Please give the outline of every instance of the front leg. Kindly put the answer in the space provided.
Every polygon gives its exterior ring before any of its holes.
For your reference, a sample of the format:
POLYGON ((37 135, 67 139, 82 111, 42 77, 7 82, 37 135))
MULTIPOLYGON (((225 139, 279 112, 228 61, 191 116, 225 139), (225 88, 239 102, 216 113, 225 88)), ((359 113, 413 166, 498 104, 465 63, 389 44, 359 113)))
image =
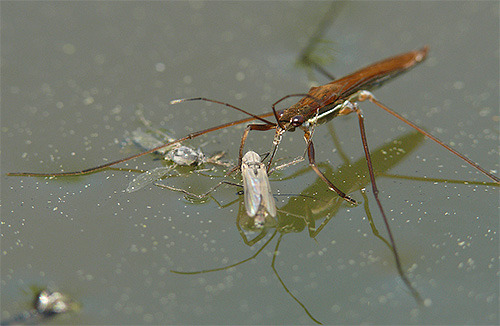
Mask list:
MULTIPOLYGON (((252 130, 265 131, 270 130, 276 128, 276 126, 275 125, 267 124, 249 124, 245 129, 245 130, 241 139, 241 145, 240 143, 239 153, 238 164, 236 168, 236 169, 240 169, 241 167, 242 162, 244 145, 251 129, 252 130)), ((229 172, 232 173, 233 171, 229 172)))

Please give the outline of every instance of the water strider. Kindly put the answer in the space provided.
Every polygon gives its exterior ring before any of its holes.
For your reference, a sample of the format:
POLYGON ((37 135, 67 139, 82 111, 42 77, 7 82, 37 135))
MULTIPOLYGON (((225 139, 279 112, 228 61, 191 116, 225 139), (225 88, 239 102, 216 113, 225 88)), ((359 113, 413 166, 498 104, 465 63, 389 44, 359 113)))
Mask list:
POLYGON ((362 143, 364 151, 374 197, 385 225, 398 273, 414 297, 420 303, 424 302, 410 283, 404 272, 391 230, 386 215, 379 198, 372 161, 365 132, 363 115, 357 102, 369 101, 434 141, 460 158, 498 184, 500 184, 500 179, 421 128, 403 117, 383 104, 370 92, 390 80, 414 67, 425 60, 428 52, 428 47, 424 47, 418 50, 408 52, 388 58, 370 65, 342 78, 333 81, 325 85, 311 88, 307 94, 296 94, 288 95, 275 102, 272 106, 272 112, 259 115, 252 114, 231 104, 205 98, 196 98, 173 100, 170 104, 199 100, 221 104, 249 115, 249 118, 231 122, 192 133, 179 139, 146 151, 124 158, 94 167, 72 172, 41 173, 33 172, 15 172, 7 175, 28 176, 47 176, 51 177, 83 175, 96 172, 126 161, 154 152, 158 150, 208 133, 255 120, 263 123, 249 123, 242 136, 239 151, 239 166, 241 166, 245 142, 251 130, 262 131, 275 130, 272 153, 268 165, 269 170, 284 133, 298 128, 303 131, 306 143, 309 165, 328 187, 346 201, 352 204, 357 202, 330 181, 318 167, 316 163, 314 146, 312 137, 315 127, 334 118, 354 113, 358 118, 362 143), (288 98, 298 96, 302 97, 297 103, 284 110, 278 112, 275 108, 277 104, 288 98), (265 119, 273 115, 276 122, 265 119))
MULTIPOLYGON (((359 107, 358 102, 369 101, 373 103, 434 141, 462 159, 494 181, 500 184, 500 179, 487 171, 474 162, 444 143, 443 142, 378 101, 370 91, 380 86, 387 81, 414 67, 425 60, 428 52, 428 46, 421 49, 401 54, 375 63, 359 70, 347 76, 318 87, 312 87, 307 94, 294 94, 285 96, 271 106, 277 123, 266 121, 259 124, 254 123, 247 125, 241 140, 239 152, 240 163, 243 155, 244 144, 251 130, 262 131, 275 130, 272 153, 269 161, 268 170, 276 153, 284 133, 298 128, 303 131, 310 166, 315 172, 328 186, 332 190, 349 203, 356 204, 354 200, 331 182, 317 166, 315 158, 315 151, 312 136, 316 126, 331 120, 336 117, 356 113, 358 119, 361 137, 374 197, 385 225, 399 275, 417 302, 423 304, 424 302, 420 295, 413 287, 403 270, 402 265, 388 220, 378 195, 379 191, 376 182, 372 162, 365 131, 363 114, 359 107), (302 97, 297 103, 278 113, 276 105, 287 98, 295 96, 302 97)), ((217 103, 232 107, 232 105, 204 98, 174 100, 173 104, 193 100, 200 100, 217 103)))
POLYGON ((314 151, 312 136, 315 127, 336 117, 354 113, 359 117, 364 149, 367 149, 363 118, 357 102, 370 101, 389 113, 420 132, 462 159, 499 185, 500 179, 429 133, 384 105, 369 92, 420 63, 427 57, 428 47, 422 49, 405 53, 374 63, 351 74, 322 86, 312 87, 307 94, 294 94, 288 95, 275 102, 272 106, 273 111, 259 115, 253 114, 230 104, 201 97, 184 99, 172 100, 170 104, 177 104, 182 102, 200 100, 221 104, 250 116, 251 117, 222 124, 217 126, 191 133, 183 137, 131 156, 82 170, 66 172, 11 172, 6 175, 13 176, 50 177, 83 175, 97 172, 118 164, 155 152, 211 132, 257 120, 265 124, 250 124, 246 127, 241 141, 238 166, 240 166, 243 155, 243 147, 250 130, 277 130, 273 144, 273 152, 268 164, 269 169, 282 137, 286 131, 292 131, 298 128, 304 131, 310 165, 321 178, 345 200, 352 202, 350 198, 329 182, 315 166, 314 151), (274 107, 279 103, 288 98, 298 96, 303 97, 297 103, 284 110, 278 112, 274 107), (267 120, 271 116, 275 116, 276 123, 267 120))

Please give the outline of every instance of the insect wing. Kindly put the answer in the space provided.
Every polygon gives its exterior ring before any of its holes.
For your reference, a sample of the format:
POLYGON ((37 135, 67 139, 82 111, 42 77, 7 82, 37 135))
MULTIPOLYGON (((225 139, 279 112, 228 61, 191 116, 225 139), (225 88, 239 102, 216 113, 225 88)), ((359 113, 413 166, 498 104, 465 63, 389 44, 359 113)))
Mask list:
POLYGON ((274 198, 273 198, 265 165, 261 163, 260 157, 257 153, 250 151, 243 156, 242 171, 243 182, 245 195, 244 197, 247 214, 251 217, 255 216, 262 207, 273 217, 276 215, 276 208, 274 198))
MULTIPOLYGON (((139 146, 145 149, 149 150, 162 145, 162 142, 157 139, 151 135, 145 132, 144 133, 141 129, 137 129, 133 131, 132 132, 132 141, 139 146)), ((161 149, 159 154, 165 154, 167 150, 165 149, 161 149)))
MULTIPOLYGON (((164 143, 152 135, 143 131, 139 128, 132 132, 132 141, 139 146, 147 150, 149 150, 160 146, 164 144, 164 143)), ((156 151, 158 154, 164 155, 170 150, 178 146, 177 144, 173 144, 175 145, 165 147, 156 151)), ((171 142, 175 140, 169 136, 165 141, 171 142)))
POLYGON ((141 189, 151 183, 159 179, 168 173, 172 169, 172 165, 167 167, 159 167, 152 170, 147 171, 139 175, 134 179, 130 182, 126 190, 126 191, 130 193, 141 189))
POLYGON ((276 216, 276 209, 274 197, 273 197, 266 168, 264 164, 261 164, 261 167, 257 171, 257 178, 259 186, 260 186, 261 204, 273 218, 276 216))
POLYGON ((254 172, 256 171, 250 167, 246 164, 242 164, 242 172, 244 192, 244 198, 245 206, 247 214, 251 217, 255 216, 261 204, 261 198, 262 200, 260 185, 259 180, 254 172))

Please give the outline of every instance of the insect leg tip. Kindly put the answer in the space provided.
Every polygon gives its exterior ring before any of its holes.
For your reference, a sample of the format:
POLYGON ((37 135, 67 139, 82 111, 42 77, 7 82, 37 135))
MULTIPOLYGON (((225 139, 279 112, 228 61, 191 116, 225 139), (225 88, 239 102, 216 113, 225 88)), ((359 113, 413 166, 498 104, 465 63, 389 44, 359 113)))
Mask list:
POLYGON ((184 99, 177 99, 170 101, 170 105, 172 105, 180 103, 186 100, 184 99))
POLYGON ((351 204, 354 205, 358 205, 358 202, 354 199, 350 197, 346 196, 345 199, 347 201, 351 204))

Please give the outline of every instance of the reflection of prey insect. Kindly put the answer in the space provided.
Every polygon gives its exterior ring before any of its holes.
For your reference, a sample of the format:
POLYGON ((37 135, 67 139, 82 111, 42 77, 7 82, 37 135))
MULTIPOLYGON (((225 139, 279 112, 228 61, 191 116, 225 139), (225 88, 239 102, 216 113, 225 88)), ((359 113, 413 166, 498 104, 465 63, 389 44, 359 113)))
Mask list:
POLYGON ((16 325, 23 324, 27 324, 31 325, 40 323, 55 316, 55 315, 79 310, 79 304, 61 292, 53 292, 47 289, 42 290, 37 290, 33 303, 33 308, 14 317, 10 320, 2 321, 0 325, 8 325, 12 324, 16 325))
MULTIPOLYGON (((255 151, 248 151, 242 158, 241 170, 243 182, 244 201, 247 215, 254 220, 254 226, 257 228, 262 228, 269 216, 276 217, 276 209, 275 200, 272 193, 267 172, 265 165, 261 162, 261 158, 255 151)), ((157 186, 171 190, 181 192, 189 196, 203 199, 223 184, 227 184, 242 187, 239 185, 225 180, 220 182, 205 193, 200 195, 189 192, 183 189, 176 188, 162 184, 155 183, 157 186)))
MULTIPOLYGON (((145 172, 139 175, 130 182, 126 190, 129 192, 134 192, 165 176, 173 169, 178 166, 198 166, 207 163, 218 165, 228 166, 230 164, 218 161, 225 154, 222 152, 218 153, 211 157, 206 157, 200 149, 196 150, 187 146, 182 146, 177 143, 170 147, 159 149, 157 153, 161 154, 165 160, 173 163, 172 165, 159 167, 145 172)), ((147 150, 160 146, 164 143, 159 140, 151 134, 144 132, 140 129, 137 129, 132 132, 132 141, 141 147, 147 150)), ((172 143, 175 139, 161 132, 167 141, 172 143)), ((160 133, 160 130, 155 132, 160 133)))

